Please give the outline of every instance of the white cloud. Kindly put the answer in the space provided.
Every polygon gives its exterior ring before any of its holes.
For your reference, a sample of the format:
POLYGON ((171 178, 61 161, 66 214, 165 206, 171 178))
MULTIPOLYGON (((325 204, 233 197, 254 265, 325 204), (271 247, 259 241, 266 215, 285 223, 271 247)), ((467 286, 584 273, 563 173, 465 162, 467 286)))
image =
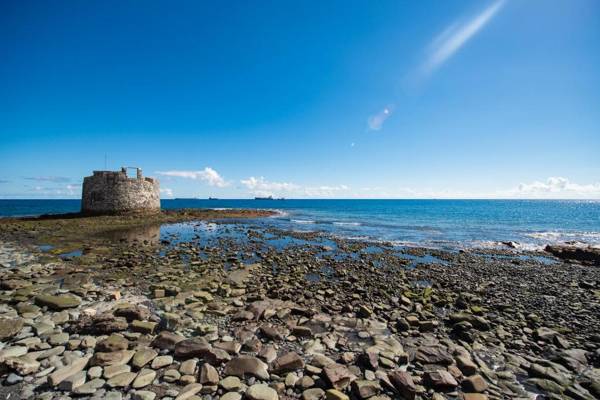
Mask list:
POLYGON ((545 182, 535 181, 531 183, 522 183, 517 187, 504 193, 509 196, 525 198, 540 198, 557 199, 562 198, 567 199, 600 199, 600 183, 582 184, 571 182, 567 178, 561 177, 550 177, 545 182))
POLYGON ((306 197, 335 197, 349 190, 349 186, 341 185, 330 186, 326 185, 320 186, 304 186, 288 182, 274 182, 266 180, 264 177, 252 177, 240 181, 246 188, 250 190, 250 193, 256 196, 283 196, 306 197))
POLYGON ((375 114, 370 116, 367 121, 368 127, 369 130, 376 131, 380 130, 383 126, 384 122, 393 114, 394 105, 388 105, 381 110, 375 114))
POLYGON ((241 180, 241 183, 246 187, 252 191, 271 192, 280 192, 285 191, 287 192, 296 190, 301 187, 292 183, 280 182, 272 182, 268 181, 262 176, 258 178, 252 177, 245 180, 241 180))
POLYGON ((198 180, 205 181, 208 185, 222 188, 226 187, 230 184, 223 179, 218 172, 210 167, 205 167, 203 170, 195 171, 178 170, 164 171, 157 171, 157 174, 164 176, 177 177, 198 180))
POLYGON ((164 195, 164 197, 168 197, 171 198, 174 196, 173 191, 171 188, 160 188, 160 193, 164 195))
POLYGON ((449 59, 490 21, 504 5, 505 0, 497 0, 481 12, 469 20, 461 23, 457 21, 452 24, 433 40, 429 47, 427 58, 422 67, 422 73, 429 74, 439 67, 449 59))

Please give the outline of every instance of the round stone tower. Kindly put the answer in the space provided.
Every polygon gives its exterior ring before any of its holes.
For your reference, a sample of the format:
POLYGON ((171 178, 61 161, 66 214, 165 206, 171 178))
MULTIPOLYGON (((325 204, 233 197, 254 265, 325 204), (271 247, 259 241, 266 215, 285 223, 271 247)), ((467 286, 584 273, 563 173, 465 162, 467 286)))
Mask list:
POLYGON ((134 212, 160 212, 159 181, 149 177, 144 178, 140 168, 136 168, 136 178, 127 177, 127 169, 132 167, 124 167, 119 171, 94 171, 92 176, 85 177, 83 181, 81 211, 87 214, 116 214, 134 212))

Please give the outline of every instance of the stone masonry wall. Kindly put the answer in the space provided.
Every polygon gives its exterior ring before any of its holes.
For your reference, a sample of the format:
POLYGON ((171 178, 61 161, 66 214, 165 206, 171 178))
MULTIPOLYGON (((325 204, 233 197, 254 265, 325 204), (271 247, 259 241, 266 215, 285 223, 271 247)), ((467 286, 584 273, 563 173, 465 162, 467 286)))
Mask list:
POLYGON ((84 177, 82 195, 82 212, 97 214, 114 214, 132 212, 158 212, 160 208, 159 183, 156 179, 142 177, 141 170, 137 169, 137 178, 128 178, 125 167, 120 171, 94 171, 93 176, 84 177))

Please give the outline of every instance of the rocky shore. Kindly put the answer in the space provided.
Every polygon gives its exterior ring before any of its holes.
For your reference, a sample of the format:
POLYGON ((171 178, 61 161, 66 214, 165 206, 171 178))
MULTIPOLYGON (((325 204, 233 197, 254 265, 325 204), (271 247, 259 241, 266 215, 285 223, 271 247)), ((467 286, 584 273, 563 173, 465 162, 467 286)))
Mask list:
POLYGON ((281 232, 254 218, 270 214, 264 212, 167 212, 147 221, 132 217, 61 218, 0 221, 0 399, 179 399, 234 400, 455 399, 476 400, 513 398, 586 399, 600 398, 600 267, 561 260, 552 254, 489 250, 435 250, 420 248, 398 248, 389 244, 340 239, 311 232, 281 232))

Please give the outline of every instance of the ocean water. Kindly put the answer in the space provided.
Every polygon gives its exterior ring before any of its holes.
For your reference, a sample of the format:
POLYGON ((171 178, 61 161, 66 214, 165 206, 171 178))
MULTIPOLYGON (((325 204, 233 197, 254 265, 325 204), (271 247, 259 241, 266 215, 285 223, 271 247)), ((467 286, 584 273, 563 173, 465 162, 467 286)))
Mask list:
MULTIPOLYGON (((254 222, 258 224, 299 231, 321 231, 344 237, 388 241, 397 244, 446 248, 467 247, 492 247, 501 246, 501 242, 514 241, 523 249, 536 249, 549 243, 578 242, 600 246, 600 201, 552 200, 219 200, 175 199, 162 201, 163 209, 192 208, 256 208, 278 210, 277 216, 254 222)), ((0 216, 16 216, 74 212, 79 211, 80 200, 0 200, 0 216)))

